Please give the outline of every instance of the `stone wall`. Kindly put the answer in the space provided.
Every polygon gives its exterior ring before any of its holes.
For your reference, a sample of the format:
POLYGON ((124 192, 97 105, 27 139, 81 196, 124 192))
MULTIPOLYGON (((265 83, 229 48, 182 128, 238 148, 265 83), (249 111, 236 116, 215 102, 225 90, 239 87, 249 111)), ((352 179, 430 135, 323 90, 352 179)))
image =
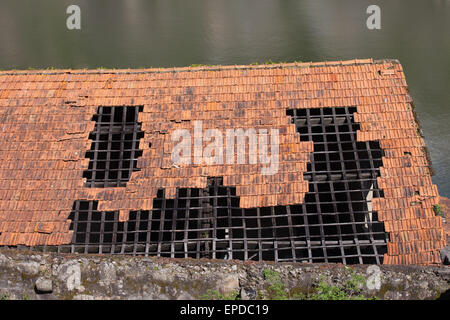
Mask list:
POLYGON ((434 267, 410 266, 372 266, 364 265, 346 266, 336 264, 283 263, 283 264, 234 261, 154 258, 144 257, 85 255, 60 255, 52 253, 41 253, 15 249, 0 248, 0 295, 2 299, 200 299, 219 298, 262 299, 279 298, 280 290, 283 297, 293 298, 315 292, 319 282, 325 283, 332 287, 345 287, 348 281, 357 277, 363 280, 359 285, 360 293, 367 297, 377 297, 381 299, 436 299, 450 288, 450 268, 446 266, 434 267), (268 275, 275 275, 276 283, 268 275))

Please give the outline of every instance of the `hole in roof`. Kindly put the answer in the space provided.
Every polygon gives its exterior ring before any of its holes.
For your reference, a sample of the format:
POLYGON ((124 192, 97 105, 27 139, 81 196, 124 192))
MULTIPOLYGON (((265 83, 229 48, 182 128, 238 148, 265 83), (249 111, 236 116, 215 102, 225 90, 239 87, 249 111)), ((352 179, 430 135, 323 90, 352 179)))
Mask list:
POLYGON ((86 153, 86 157, 90 159, 88 169, 83 172, 83 177, 86 178, 85 187, 124 187, 129 180, 132 172, 140 170, 137 167, 137 159, 142 155, 142 151, 139 147, 139 141, 145 135, 141 129, 141 123, 137 121, 139 112, 143 110, 143 106, 122 106, 102 107, 102 105, 92 119, 96 122, 93 132, 90 133, 89 137, 92 141, 91 148, 86 153))
POLYGON ((306 132, 307 139, 314 141, 314 149, 304 177, 309 183, 309 189, 302 204, 244 209, 239 207, 240 200, 234 187, 223 186, 223 179, 219 177, 209 177, 206 188, 179 188, 174 199, 166 199, 164 189, 159 189, 151 211, 131 211, 129 221, 122 222, 118 221, 118 212, 99 212, 95 201, 77 201, 71 214, 74 237, 70 247, 71 252, 126 254, 142 254, 169 257, 257 260, 321 262, 338 262, 347 264, 362 263, 382 263, 388 237, 371 204, 372 198, 383 197, 383 191, 378 189, 376 178, 379 174, 380 159, 376 160, 383 152, 377 142, 369 143, 356 141, 356 132, 358 125, 354 125, 351 108, 317 109, 292 110, 288 113, 306 120, 293 122, 318 127, 316 141, 311 130, 297 125, 298 132, 306 132), (344 115, 346 120, 339 126, 337 121, 321 121, 323 117, 344 115), (330 134, 345 135, 343 139, 332 139, 330 134), (319 121, 314 123, 309 120, 312 115, 318 117, 319 121), (327 130, 327 126, 335 126, 334 130, 327 130))

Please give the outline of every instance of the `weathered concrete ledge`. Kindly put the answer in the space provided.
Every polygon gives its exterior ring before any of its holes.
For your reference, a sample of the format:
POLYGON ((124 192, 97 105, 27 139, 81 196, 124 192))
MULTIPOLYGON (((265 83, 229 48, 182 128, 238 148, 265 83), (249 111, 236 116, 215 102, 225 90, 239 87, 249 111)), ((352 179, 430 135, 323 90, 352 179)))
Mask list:
POLYGON ((53 253, 41 253, 5 248, 0 248, 0 296, 4 299, 187 299, 237 297, 241 299, 264 299, 277 298, 281 292, 283 297, 294 298, 301 294, 307 294, 315 291, 319 282, 326 283, 331 286, 342 287, 356 276, 363 281, 359 286, 361 294, 367 297, 377 297, 381 299, 436 299, 443 293, 450 289, 450 268, 446 266, 429 267, 415 266, 380 266, 358 265, 346 267, 340 264, 276 263, 260 263, 236 261, 180 259, 120 256, 82 255, 60 255, 53 253), (276 276, 278 283, 267 277, 269 273, 276 276))

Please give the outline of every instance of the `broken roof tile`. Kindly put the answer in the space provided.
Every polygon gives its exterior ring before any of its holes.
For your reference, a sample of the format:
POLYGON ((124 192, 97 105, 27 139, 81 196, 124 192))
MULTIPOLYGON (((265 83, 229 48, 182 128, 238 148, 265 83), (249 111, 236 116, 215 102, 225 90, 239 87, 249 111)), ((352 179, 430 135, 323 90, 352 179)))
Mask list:
POLYGON ((120 221, 128 220, 130 210, 151 210, 159 188, 166 188, 166 197, 175 197, 177 187, 205 188, 207 176, 223 176, 224 185, 235 186, 243 208, 302 203, 309 184, 302 178, 314 144, 309 141, 300 141, 300 137, 286 112, 288 108, 358 107, 353 119, 362 126, 357 135, 358 142, 379 140, 384 153, 381 175, 377 180, 380 188, 385 190, 385 197, 373 199, 373 206, 391 237, 384 263, 390 264, 411 263, 424 264, 439 263, 438 251, 444 244, 441 218, 434 216, 432 208, 439 200, 438 190, 431 181, 423 140, 418 134, 401 65, 396 61, 374 61, 370 59, 355 59, 347 61, 246 66, 196 67, 166 69, 116 70, 60 70, 0 71, 0 82, 0 166, 0 245, 56 245, 70 243, 73 233, 68 218, 73 202, 79 199, 98 200, 98 210, 120 210, 120 221), (170 153, 175 143, 167 138, 175 129, 192 130, 194 121, 201 119, 205 128, 276 128, 280 130, 280 147, 279 172, 272 176, 262 176, 257 165, 188 166, 178 167, 171 166, 170 153), (133 173, 127 186, 118 190, 84 187, 83 171, 89 166, 85 154, 91 142, 89 136, 95 123, 92 119, 98 106, 119 106, 144 106, 139 118, 145 135, 140 141, 143 152, 137 163, 141 170, 133 173))

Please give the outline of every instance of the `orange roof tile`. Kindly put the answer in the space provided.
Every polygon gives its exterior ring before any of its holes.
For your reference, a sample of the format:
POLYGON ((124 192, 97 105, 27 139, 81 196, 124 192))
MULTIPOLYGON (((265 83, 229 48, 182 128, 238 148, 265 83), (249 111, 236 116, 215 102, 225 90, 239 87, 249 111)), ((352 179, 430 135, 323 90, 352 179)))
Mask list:
POLYGON ((56 245, 71 242, 68 217, 76 199, 95 199, 99 201, 99 210, 120 210, 120 220, 127 220, 129 210, 150 210, 158 188, 165 188, 170 197, 177 187, 205 188, 207 176, 224 176, 224 185, 235 186, 242 208, 302 203, 309 184, 303 178, 313 143, 300 140, 294 126, 285 111, 293 105, 297 108, 312 108, 356 106, 355 120, 362 125, 357 137, 359 141, 379 140, 385 154, 381 175, 378 179, 379 187, 385 190, 385 197, 372 200, 374 207, 390 235, 390 241, 384 263, 402 264, 407 263, 426 264, 439 262, 438 250, 445 245, 441 218, 434 216, 432 207, 439 202, 437 188, 432 184, 422 137, 418 133, 402 68, 397 61, 355 60, 347 61, 246 66, 194 67, 165 69, 0 71, 0 245, 56 245), (179 129, 192 129, 193 120, 203 120, 203 128, 259 128, 276 127, 280 129, 280 170, 273 176, 262 176, 257 165, 186 166, 175 167, 170 164, 170 151, 174 145, 167 134, 179 129), (139 117, 145 135, 141 142, 143 154, 138 161, 140 171, 134 172, 126 187, 117 189, 84 188, 82 174, 90 162, 84 156, 90 144, 89 135, 95 125, 92 117, 98 106, 121 106, 145 106, 139 117))

